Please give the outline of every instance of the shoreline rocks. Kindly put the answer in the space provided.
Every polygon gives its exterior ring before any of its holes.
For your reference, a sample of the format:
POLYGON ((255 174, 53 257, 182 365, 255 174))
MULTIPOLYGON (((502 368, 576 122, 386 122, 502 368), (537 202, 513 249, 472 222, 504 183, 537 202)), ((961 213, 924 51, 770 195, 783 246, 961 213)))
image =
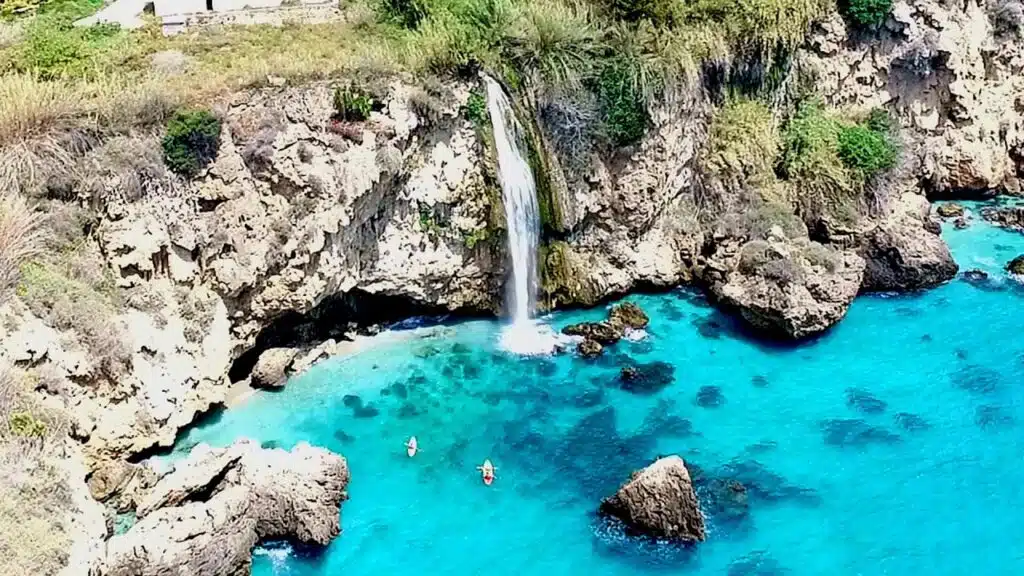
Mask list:
POLYGON ((798 340, 824 332, 842 319, 861 286, 865 262, 860 256, 848 251, 840 252, 813 242, 791 243, 784 241, 761 242, 756 240, 744 246, 731 269, 727 271, 723 280, 710 284, 711 295, 725 307, 733 310, 748 324, 764 336, 798 340))
POLYGON ((936 209, 936 213, 941 217, 946 219, 963 217, 965 213, 965 209, 962 205, 955 203, 945 203, 939 205, 936 209))
POLYGON ((1024 232, 1024 206, 1004 206, 1002 207, 986 207, 981 210, 981 217, 994 225, 1004 228, 1020 232, 1024 232))
POLYGON ((340 507, 345 498, 350 474, 345 459, 326 450, 302 443, 289 451, 262 448, 250 441, 240 441, 223 450, 200 445, 169 474, 161 479, 137 508, 138 522, 125 533, 111 538, 90 572, 90 576, 160 576, 176 574, 202 574, 206 576, 232 576, 249 573, 251 566, 251 550, 260 540, 281 538, 323 546, 340 533, 340 507))
POLYGON ((298 351, 291 348, 270 348, 261 353, 251 373, 251 385, 256 388, 280 388, 284 386, 290 373, 293 362, 298 355, 298 351))
POLYGON ((1024 255, 1020 255, 1011 260, 1006 266, 1006 270, 1011 274, 1017 276, 1024 276, 1024 255))
POLYGON ((706 537, 705 523, 689 473, 682 458, 677 455, 659 459, 644 469, 634 473, 629 481, 622 486, 615 495, 602 502, 599 512, 619 519, 632 531, 645 536, 673 540, 688 544, 704 541, 706 537))

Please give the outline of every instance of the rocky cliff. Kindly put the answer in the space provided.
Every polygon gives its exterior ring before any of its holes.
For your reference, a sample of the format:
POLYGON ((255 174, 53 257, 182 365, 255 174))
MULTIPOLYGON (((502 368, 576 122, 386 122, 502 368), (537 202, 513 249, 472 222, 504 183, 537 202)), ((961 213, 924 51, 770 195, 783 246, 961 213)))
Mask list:
MULTIPOLYGON (((21 295, 0 308, 0 356, 34 372, 43 392, 65 398, 73 416, 72 435, 84 445, 86 469, 96 474, 117 460, 172 444, 178 431, 232 394, 231 381, 245 379, 263 351, 341 338, 359 326, 425 313, 498 313, 506 269, 501 199, 488 142, 488 126, 465 113, 476 81, 465 79, 442 84, 392 78, 374 81, 374 107, 367 121, 336 122, 330 85, 282 86, 239 92, 220 104, 223 132, 215 162, 188 181, 160 167, 159 134, 124 135, 86 148, 77 166, 91 177, 90 186, 60 199, 63 204, 91 206, 98 214, 82 247, 110 274, 110 309, 98 327, 78 320, 55 322, 21 295), (109 160, 128 145, 131 151, 127 169, 113 169, 109 160)), ((884 106, 899 123, 904 157, 854 224, 805 219, 794 231, 772 227, 754 234, 730 223, 749 212, 747 182, 713 176, 705 163, 711 120, 724 95, 708 74, 653 109, 646 136, 633 146, 614 150, 599 147, 569 158, 547 128, 544 105, 524 99, 544 213, 541 303, 547 307, 590 305, 638 287, 666 287, 693 282, 758 329, 785 337, 803 337, 826 330, 841 319, 856 293, 879 290, 913 290, 933 286, 955 276, 956 267, 938 233, 925 198, 1017 193, 1021 157, 1022 10, 1013 0, 917 0, 896 2, 891 17, 876 30, 853 30, 837 14, 817 25, 787 72, 791 84, 812 82, 830 106, 860 112, 884 106)), ((276 385, 289 366, 276 366, 267 385, 276 385)), ((782 115, 787 104, 781 96, 772 109, 782 115)))

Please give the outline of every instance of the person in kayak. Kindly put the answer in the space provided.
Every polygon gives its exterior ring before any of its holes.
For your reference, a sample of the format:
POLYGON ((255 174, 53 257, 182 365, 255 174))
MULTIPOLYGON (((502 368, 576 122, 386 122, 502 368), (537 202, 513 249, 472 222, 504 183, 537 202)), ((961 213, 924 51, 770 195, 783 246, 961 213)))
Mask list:
POLYGON ((407 453, 410 458, 416 455, 418 451, 418 443, 416 437, 412 435, 405 445, 407 449, 407 453))
POLYGON ((476 468, 481 471, 483 481, 488 487, 492 483, 495 478, 496 467, 494 467, 488 458, 482 465, 476 468))

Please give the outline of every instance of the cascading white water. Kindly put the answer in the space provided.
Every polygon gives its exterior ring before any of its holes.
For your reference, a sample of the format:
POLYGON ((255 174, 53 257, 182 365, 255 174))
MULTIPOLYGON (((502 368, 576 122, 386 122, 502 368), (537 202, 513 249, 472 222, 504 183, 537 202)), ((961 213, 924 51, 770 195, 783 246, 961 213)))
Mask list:
POLYGON ((505 350, 521 354, 549 354, 559 345, 560 339, 547 325, 534 323, 533 318, 538 275, 537 258, 540 229, 540 217, 534 176, 524 153, 524 132, 502 86, 492 78, 484 76, 487 92, 487 102, 497 155, 499 181, 502 188, 507 228, 509 255, 512 265, 512 273, 507 288, 507 309, 513 323, 502 332, 501 345, 505 350))
POLYGON ((492 126, 497 156, 499 182, 502 188, 507 228, 509 254, 512 265, 511 281, 508 286, 508 310, 514 326, 530 322, 534 308, 534 300, 537 288, 537 253, 540 223, 535 181, 529 164, 522 151, 523 130, 501 85, 492 78, 484 76, 487 92, 487 104, 492 126))

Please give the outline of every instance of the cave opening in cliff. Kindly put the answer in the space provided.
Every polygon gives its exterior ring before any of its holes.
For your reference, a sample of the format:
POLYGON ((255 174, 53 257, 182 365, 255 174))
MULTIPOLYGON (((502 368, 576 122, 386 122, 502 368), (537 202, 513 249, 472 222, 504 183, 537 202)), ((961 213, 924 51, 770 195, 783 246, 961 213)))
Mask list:
POLYGON ((354 333, 372 331, 372 327, 392 324, 415 317, 424 317, 440 322, 453 313, 443 308, 417 302, 407 297, 371 293, 357 289, 347 292, 329 297, 305 314, 289 311, 279 316, 257 336, 254 346, 239 356, 234 362, 229 372, 230 382, 238 382, 249 376, 262 353, 268 349, 281 347, 294 348, 308 348, 330 339, 339 341, 347 339, 354 333))

